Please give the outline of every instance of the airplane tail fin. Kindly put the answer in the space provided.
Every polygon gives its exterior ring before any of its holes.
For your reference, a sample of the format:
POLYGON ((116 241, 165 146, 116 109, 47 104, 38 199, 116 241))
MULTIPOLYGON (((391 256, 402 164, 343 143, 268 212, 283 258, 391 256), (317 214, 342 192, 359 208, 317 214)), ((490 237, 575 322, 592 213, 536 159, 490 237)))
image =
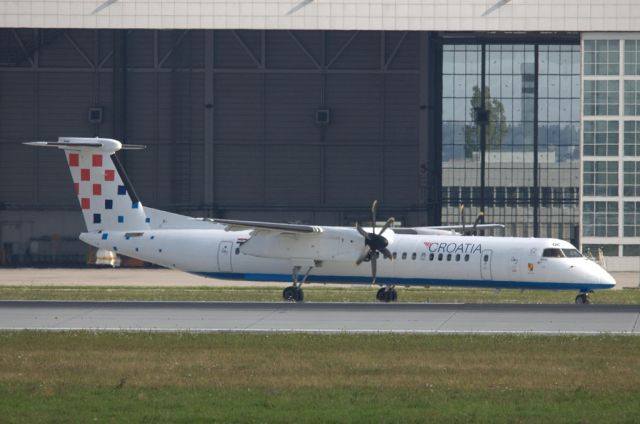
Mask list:
POLYGON ((135 145, 123 145, 117 140, 101 138, 60 137, 57 142, 38 141, 23 143, 27 145, 42 147, 54 147, 64 150, 75 188, 88 231, 111 230, 129 231, 134 230, 144 230, 150 228, 150 218, 146 215, 143 207, 115 153, 122 149, 141 149, 145 146, 135 145))

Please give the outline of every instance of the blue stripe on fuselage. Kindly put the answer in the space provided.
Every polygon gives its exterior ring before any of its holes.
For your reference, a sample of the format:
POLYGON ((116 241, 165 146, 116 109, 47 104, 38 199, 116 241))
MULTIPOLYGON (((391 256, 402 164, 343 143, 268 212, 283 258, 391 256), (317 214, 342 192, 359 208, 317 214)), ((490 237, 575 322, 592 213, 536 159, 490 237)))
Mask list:
MULTIPOLYGON (((397 278, 377 277, 376 283, 402 286, 406 285, 423 286, 442 286, 510 289, 535 289, 558 290, 573 290, 586 291, 598 289, 608 289, 613 287, 612 285, 587 283, 543 282, 504 281, 482 280, 431 279, 409 278, 397 278)), ((291 282, 293 277, 289 274, 242 273, 209 272, 195 272, 194 274, 210 278, 234 280, 291 282)), ((360 284, 367 285, 371 284, 371 277, 349 276, 333 276, 309 275, 306 282, 327 283, 360 284)))

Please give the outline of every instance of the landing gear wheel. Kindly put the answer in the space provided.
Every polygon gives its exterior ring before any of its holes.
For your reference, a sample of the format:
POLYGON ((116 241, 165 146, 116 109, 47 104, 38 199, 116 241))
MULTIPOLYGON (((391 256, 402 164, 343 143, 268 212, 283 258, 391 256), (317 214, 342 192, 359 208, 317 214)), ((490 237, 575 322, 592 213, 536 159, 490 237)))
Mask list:
POLYGON ((304 294, 302 289, 298 287, 290 286, 283 290, 283 299, 287 301, 299 302, 303 301, 304 297, 304 294))
POLYGON ((379 301, 384 302, 393 302, 397 301, 397 293, 395 289, 392 289, 382 288, 380 289, 379 289, 376 295, 376 299, 379 301))
POLYGON ((589 293, 582 293, 578 295, 577 295, 575 299, 575 303, 578 304, 590 304, 591 302, 590 298, 589 297, 589 293))
POLYGON ((397 300, 397 291, 394 289, 392 289, 388 291, 389 297, 389 301, 394 302, 398 301, 397 300))

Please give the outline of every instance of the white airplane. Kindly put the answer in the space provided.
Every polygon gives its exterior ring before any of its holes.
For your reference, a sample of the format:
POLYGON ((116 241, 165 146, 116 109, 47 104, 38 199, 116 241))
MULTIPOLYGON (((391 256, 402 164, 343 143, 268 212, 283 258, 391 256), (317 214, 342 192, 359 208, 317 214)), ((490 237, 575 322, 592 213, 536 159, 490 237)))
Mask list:
MULTIPOLYGON (((589 303, 589 292, 615 287, 615 280, 595 262, 587 259, 570 243, 555 239, 466 236, 455 232, 461 226, 392 228, 393 218, 388 219, 382 228, 345 227, 195 218, 143 207, 115 153, 121 149, 139 149, 145 146, 125 145, 114 139, 61 137, 57 142, 36 141, 23 144, 58 148, 65 152, 87 229, 79 238, 87 244, 169 268, 215 278, 260 281, 293 281, 292 285, 283 290, 283 299, 295 301, 303 301, 302 283, 311 282, 382 285, 376 296, 379 301, 395 301, 397 297, 395 286, 437 286, 569 290, 579 291, 575 303, 589 303), (371 266, 359 266, 368 261, 371 266)), ((376 201, 372 208, 372 223, 376 222, 376 201)))

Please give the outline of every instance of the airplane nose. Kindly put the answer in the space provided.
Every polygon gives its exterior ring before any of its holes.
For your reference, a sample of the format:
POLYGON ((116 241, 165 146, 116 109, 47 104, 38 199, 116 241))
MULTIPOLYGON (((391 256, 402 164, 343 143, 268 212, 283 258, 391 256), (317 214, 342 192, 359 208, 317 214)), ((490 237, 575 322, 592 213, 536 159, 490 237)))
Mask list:
POLYGON ((602 284, 608 286, 608 288, 614 288, 616 285, 616 281, 613 276, 610 275, 607 271, 603 269, 602 274, 600 278, 600 284, 602 284))

